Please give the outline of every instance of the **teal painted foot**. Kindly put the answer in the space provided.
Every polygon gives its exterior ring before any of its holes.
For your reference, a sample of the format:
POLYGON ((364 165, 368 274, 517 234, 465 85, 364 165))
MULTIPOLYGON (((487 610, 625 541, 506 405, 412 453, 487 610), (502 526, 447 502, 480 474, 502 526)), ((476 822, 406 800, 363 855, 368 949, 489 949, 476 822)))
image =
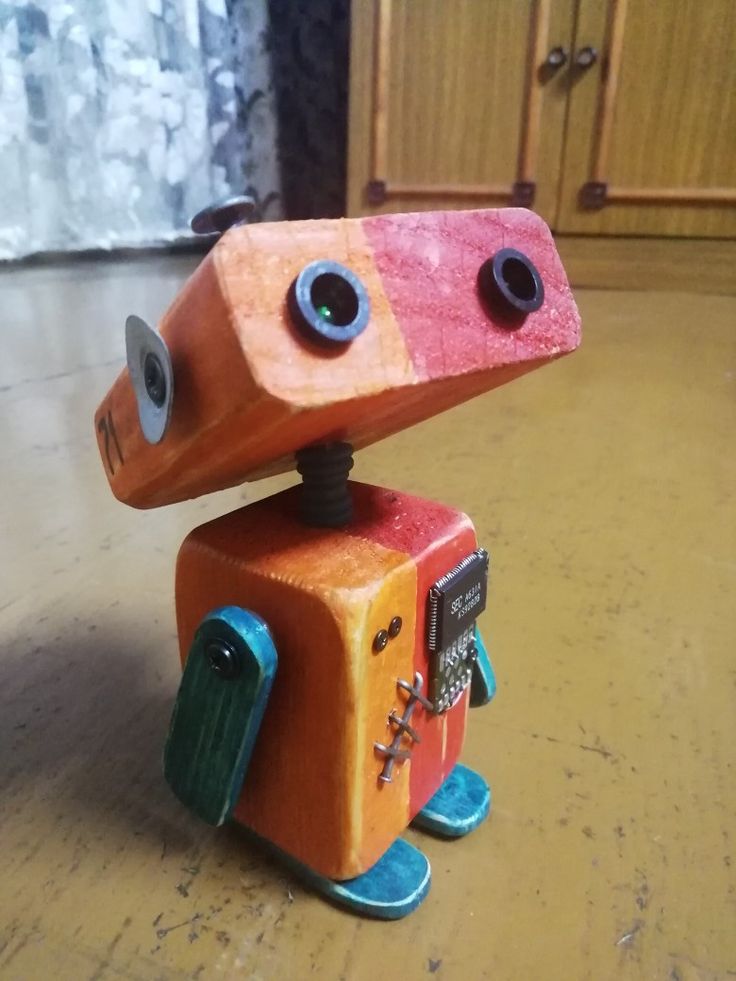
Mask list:
POLYGON ((420 850, 402 839, 397 839, 371 869, 351 880, 337 881, 322 876, 252 832, 247 831, 248 835, 284 864, 296 878, 328 900, 357 914, 379 919, 392 920, 402 918, 418 907, 430 890, 431 872, 429 861, 420 850))
POLYGON ((440 788, 414 819, 413 826, 442 836, 454 838, 464 836, 482 823, 489 814, 491 801, 490 788, 482 777, 467 767, 457 764, 440 788))

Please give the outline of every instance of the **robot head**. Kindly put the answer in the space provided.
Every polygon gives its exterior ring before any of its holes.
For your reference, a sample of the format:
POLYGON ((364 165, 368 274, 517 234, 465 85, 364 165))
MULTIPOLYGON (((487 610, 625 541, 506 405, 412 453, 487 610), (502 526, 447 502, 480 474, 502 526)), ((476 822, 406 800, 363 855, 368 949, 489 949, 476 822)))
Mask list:
POLYGON ((321 442, 343 440, 359 449, 574 350, 580 341, 579 316, 549 230, 538 216, 520 209, 389 215, 359 219, 289 222, 235 227, 226 232, 187 282, 155 331, 133 316, 126 326, 128 363, 101 404, 94 419, 99 447, 113 493, 123 502, 142 508, 166 505, 292 468, 296 451, 321 442))

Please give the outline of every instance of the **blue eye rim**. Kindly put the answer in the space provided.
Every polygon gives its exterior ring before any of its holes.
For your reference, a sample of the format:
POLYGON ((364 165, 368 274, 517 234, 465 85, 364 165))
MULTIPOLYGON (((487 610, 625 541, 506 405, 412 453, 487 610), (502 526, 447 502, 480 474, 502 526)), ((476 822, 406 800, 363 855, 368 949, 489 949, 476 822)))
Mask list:
POLYGON ((372 307, 367 292, 360 279, 346 266, 331 260, 317 260, 305 266, 290 285, 287 295, 287 305, 292 322, 305 337, 316 343, 342 346, 352 341, 367 328, 372 307))

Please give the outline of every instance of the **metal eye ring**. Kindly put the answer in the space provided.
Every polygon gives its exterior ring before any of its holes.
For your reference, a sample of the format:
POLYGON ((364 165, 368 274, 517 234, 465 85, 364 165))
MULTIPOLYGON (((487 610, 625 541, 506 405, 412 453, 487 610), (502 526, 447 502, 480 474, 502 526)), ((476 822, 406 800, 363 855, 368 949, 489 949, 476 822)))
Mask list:
POLYGON ((173 404, 174 386, 173 371, 170 354, 162 336, 139 317, 132 315, 127 318, 125 327, 127 364, 136 399, 141 429, 146 440, 153 445, 162 440, 168 428, 173 404))
POLYGON ((351 341, 366 329, 370 316, 370 300, 363 284, 351 270, 337 262, 326 260, 318 260, 305 266, 291 284, 287 296, 287 306, 293 323, 309 339, 316 342, 342 345, 351 341))
POLYGON ((520 326, 528 314, 537 310, 543 305, 545 292, 543 282, 539 272, 527 255, 513 248, 505 248, 500 250, 482 264, 478 273, 478 286, 480 293, 492 312, 511 327, 520 326))

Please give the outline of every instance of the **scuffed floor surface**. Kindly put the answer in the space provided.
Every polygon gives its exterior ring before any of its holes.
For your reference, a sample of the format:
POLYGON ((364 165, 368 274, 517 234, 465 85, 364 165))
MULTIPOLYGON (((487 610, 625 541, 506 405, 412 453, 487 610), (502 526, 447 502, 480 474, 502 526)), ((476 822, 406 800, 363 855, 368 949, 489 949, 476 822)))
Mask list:
POLYGON ((490 820, 466 840, 446 843, 409 832, 433 862, 433 890, 419 911, 396 925, 362 921, 323 904, 256 852, 235 829, 211 830, 188 815, 171 796, 160 775, 161 750, 179 677, 172 594, 174 558, 181 539, 192 526, 294 480, 283 478, 160 511, 139 513, 117 504, 108 491, 93 439, 92 410, 123 362, 123 322, 130 311, 155 322, 194 261, 157 259, 126 264, 98 263, 2 272, 4 353, 0 361, 0 431, 2 547, 0 606, 0 977, 16 979, 198 978, 442 979, 721 979, 736 975, 736 507, 736 298, 581 291, 585 341, 580 353, 357 455, 355 477, 442 499, 471 513, 492 556, 492 589, 482 625, 498 676, 499 694, 490 707, 472 713, 463 760, 491 781, 495 805, 490 820))

